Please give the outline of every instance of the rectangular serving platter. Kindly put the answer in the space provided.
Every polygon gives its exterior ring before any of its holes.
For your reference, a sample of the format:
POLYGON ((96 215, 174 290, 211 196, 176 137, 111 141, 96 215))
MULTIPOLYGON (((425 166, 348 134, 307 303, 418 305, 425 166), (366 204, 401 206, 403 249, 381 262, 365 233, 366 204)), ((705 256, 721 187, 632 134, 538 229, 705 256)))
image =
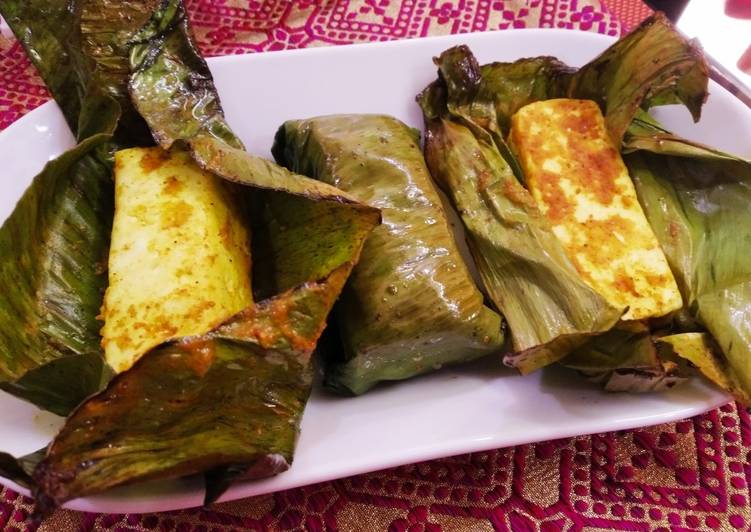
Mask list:
MULTIPOLYGON (((472 364, 443 370, 406 382, 386 384, 358 398, 335 397, 316 387, 306 410, 294 464, 290 470, 272 479, 236 484, 221 499, 227 501, 423 460, 543 440, 658 424, 699 414, 728 401, 727 395, 698 378, 666 392, 636 395, 605 393, 568 370, 550 368, 524 378, 503 367, 499 357, 490 357, 472 364)), ((431 58, 452 45, 468 44, 481 62, 513 60, 536 55, 554 55, 573 66, 583 64, 614 41, 611 37, 565 30, 519 30, 216 58, 209 60, 229 122, 251 152, 269 157, 274 131, 285 120, 331 113, 386 113, 422 130, 422 118, 413 97, 436 76, 431 58)), ((56 105, 49 102, 0 133, 0 155, 4 168, 0 182, 0 219, 5 219, 30 181, 46 162, 72 145, 74 141, 56 105)), ((701 123, 694 125, 684 108, 663 108, 655 113, 667 126, 681 134, 749 158, 751 150, 751 112, 714 84, 701 123)), ((200 505, 204 494, 197 478, 139 484, 67 503, 66 507, 79 510, 120 513, 161 511, 200 505)), ((0 449, 19 455, 45 446, 63 420, 0 392, 0 449)))

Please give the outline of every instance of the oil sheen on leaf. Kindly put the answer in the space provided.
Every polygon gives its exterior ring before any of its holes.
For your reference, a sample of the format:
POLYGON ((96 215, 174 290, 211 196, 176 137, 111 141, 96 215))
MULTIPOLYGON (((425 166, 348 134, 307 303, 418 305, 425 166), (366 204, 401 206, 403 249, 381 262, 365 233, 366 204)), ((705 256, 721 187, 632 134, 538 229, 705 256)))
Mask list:
POLYGON ((273 151, 277 160, 289 168, 345 190, 364 203, 381 209, 384 223, 371 234, 339 304, 337 314, 343 350, 329 358, 325 383, 334 389, 350 393, 363 393, 379 381, 404 379, 439 368, 444 365, 469 360, 500 350, 502 339, 500 316, 483 305, 482 295, 475 286, 457 248, 439 197, 426 168, 415 132, 394 118, 378 115, 335 115, 285 123, 278 131, 273 151))

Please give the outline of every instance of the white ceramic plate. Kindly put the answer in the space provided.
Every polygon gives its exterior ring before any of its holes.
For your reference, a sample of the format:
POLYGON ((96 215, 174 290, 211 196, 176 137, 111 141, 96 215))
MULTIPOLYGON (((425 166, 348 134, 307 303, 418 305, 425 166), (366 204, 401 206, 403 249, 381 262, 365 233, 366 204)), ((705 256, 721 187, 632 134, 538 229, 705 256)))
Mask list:
MULTIPOLYGON (((697 379, 663 394, 606 394, 566 370, 549 369, 524 378, 502 367, 496 358, 401 383, 385 385, 359 398, 338 398, 316 389, 306 409, 294 464, 289 471, 269 480, 237 484, 221 500, 236 499, 422 460, 549 439, 656 424, 700 414, 729 400, 725 394, 697 379)), ((252 152, 268 156, 274 131, 285 120, 329 113, 389 113, 418 128, 423 122, 413 97, 436 76, 431 58, 454 44, 468 43, 481 62, 539 55, 555 55, 573 66, 585 63, 614 40, 594 34, 545 29, 486 33, 384 43, 217 58, 209 61, 230 123, 252 152)), ((5 219, 34 174, 50 159, 72 145, 72 138, 56 105, 47 103, 0 134, 0 159, 4 166, 0 183, 0 219, 5 219)), ((735 153, 751 156, 751 112, 715 85, 702 122, 694 127, 685 109, 662 109, 659 116, 671 129, 735 153)), ((197 479, 145 483, 68 503, 67 508, 114 513, 160 511, 201 505, 203 492, 197 479)), ((19 455, 36 450, 46 444, 60 425, 61 420, 0 392, 0 449, 19 455)))

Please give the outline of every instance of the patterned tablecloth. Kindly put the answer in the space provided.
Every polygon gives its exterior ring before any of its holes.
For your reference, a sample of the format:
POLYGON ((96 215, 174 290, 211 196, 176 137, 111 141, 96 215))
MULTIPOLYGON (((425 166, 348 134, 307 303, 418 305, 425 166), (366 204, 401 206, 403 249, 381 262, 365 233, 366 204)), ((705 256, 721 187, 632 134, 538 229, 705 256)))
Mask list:
MULTIPOLYGON (((41 524, 39 531, 90 530, 125 531, 160 530, 198 531, 253 530, 382 530, 429 532, 444 530, 663 530, 750 530, 751 524, 748 483, 751 476, 751 415, 732 403, 690 420, 630 431, 593 435, 497 450, 420 463, 200 509, 145 515, 98 515, 59 510, 41 524)), ((258 52, 477 31, 531 27, 557 27, 619 35, 650 13, 640 0, 341 0, 285 2, 281 0, 187 0, 200 45, 206 55, 258 52)), ((0 37, 0 130, 48 99, 47 92, 12 36, 5 30, 0 37)), ((0 492, 0 528, 7 531, 34 529, 24 521, 33 507, 30 500, 4 488, 0 492)))

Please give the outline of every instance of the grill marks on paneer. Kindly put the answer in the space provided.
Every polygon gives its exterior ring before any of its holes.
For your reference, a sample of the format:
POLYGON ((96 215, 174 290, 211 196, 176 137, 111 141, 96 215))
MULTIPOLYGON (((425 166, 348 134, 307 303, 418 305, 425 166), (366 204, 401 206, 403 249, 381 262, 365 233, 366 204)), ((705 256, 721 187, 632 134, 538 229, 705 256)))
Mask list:
POLYGON ((588 100, 554 99, 530 104, 520 109, 512 118, 510 142, 523 170, 527 187, 583 279, 614 306, 627 309, 623 319, 633 320, 662 316, 679 309, 682 304, 681 296, 664 254, 638 202, 634 186, 618 151, 608 135, 604 119, 596 103, 588 100))
POLYGON ((128 369, 146 352, 164 342, 176 338, 204 334, 252 303, 250 272, 249 236, 241 222, 242 218, 225 184, 218 178, 200 169, 186 151, 174 148, 168 152, 156 147, 123 150, 115 154, 115 212, 109 261, 109 283, 102 311, 104 322, 102 343, 108 363, 118 372, 128 369))

